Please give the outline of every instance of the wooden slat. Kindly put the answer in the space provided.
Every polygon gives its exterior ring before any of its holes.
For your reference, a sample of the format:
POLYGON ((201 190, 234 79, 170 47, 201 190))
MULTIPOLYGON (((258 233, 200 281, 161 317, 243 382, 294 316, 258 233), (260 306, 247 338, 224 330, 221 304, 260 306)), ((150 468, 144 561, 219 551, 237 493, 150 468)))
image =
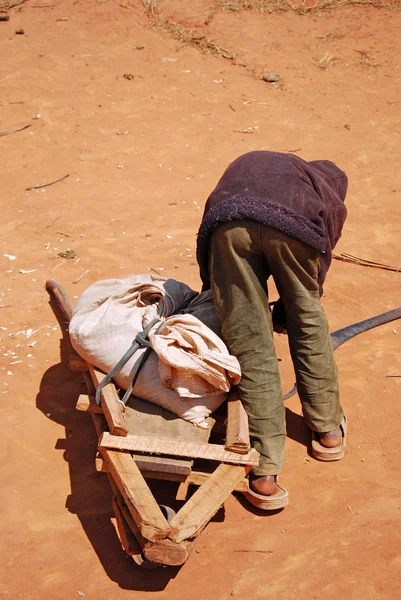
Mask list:
POLYGON ((185 502, 187 498, 189 487, 189 483, 186 481, 182 482, 181 482, 177 490, 176 495, 176 500, 179 501, 183 501, 185 502))
POLYGON ((126 523, 133 534, 140 548, 142 549, 147 541, 141 534, 126 504, 113 479, 109 477, 110 484, 114 494, 114 499, 126 523))
POLYGON ((193 495, 180 510, 170 522, 172 532, 168 537, 176 542, 180 542, 188 538, 193 537, 198 534, 209 521, 243 478, 249 470, 250 466, 241 466, 220 464, 214 472, 193 495))
POLYGON ((80 394, 76 405, 76 409, 80 411, 92 413, 97 414, 103 414, 103 408, 95 403, 94 397, 90 397, 84 394, 80 394))
POLYGON ((177 459, 169 457, 161 457, 149 456, 132 453, 132 456, 141 472, 145 470, 149 472, 153 471, 164 472, 167 474, 176 474, 186 476, 190 474, 193 463, 193 460, 183 459, 177 459))
POLYGON ((101 437, 99 443, 99 448, 110 448, 118 450, 124 450, 162 455, 169 455, 203 459, 236 464, 257 465, 259 461, 259 455, 257 451, 253 449, 249 451, 246 455, 242 455, 232 452, 226 451, 222 445, 212 444, 206 444, 195 442, 188 442, 177 440, 170 440, 144 437, 135 435, 129 435, 125 437, 114 436, 106 432, 101 437))
POLYGON ((87 372, 89 371, 89 367, 87 362, 81 357, 77 354, 73 353, 70 356, 69 361, 69 365, 70 369, 74 371, 87 372))
POLYGON ((138 468, 130 454, 108 450, 101 448, 102 454, 109 472, 118 488, 142 536, 149 540, 157 540, 166 537, 170 531, 170 527, 138 468))
POLYGON ((184 544, 183 545, 168 539, 164 539, 159 541, 150 541, 145 544, 143 551, 144 556, 150 561, 168 566, 179 566, 185 563, 188 557, 188 553, 184 544))
MULTIPOLYGON (((121 402, 114 385, 111 381, 110 383, 103 388, 101 395, 101 404, 111 433, 116 436, 127 436, 129 431, 125 421, 123 412, 125 407, 121 402)), ((91 365, 89 365, 89 371, 96 388, 104 378, 104 374, 100 371, 91 365)))
MULTIPOLYGON (((190 475, 193 461, 185 459, 174 459, 170 457, 160 457, 140 455, 135 455, 133 452, 131 455, 135 461, 138 467, 145 478, 161 479, 175 481, 183 481, 190 475)), ((95 463, 96 471, 107 473, 108 471, 102 456, 97 455, 95 459, 95 463)))
POLYGON ((170 566, 178 566, 184 564, 188 557, 188 551, 189 547, 187 543, 179 544, 168 539, 149 541, 143 538, 124 501, 113 480, 111 480, 112 488, 115 495, 113 499, 113 506, 115 513, 121 542, 128 555, 138 554, 143 550, 144 556, 150 561, 170 566), (119 524, 118 514, 122 522, 119 524))
POLYGON ((227 407, 227 428, 225 445, 225 449, 234 452, 241 454, 247 454, 250 449, 250 444, 248 418, 242 403, 238 395, 238 393, 235 389, 229 395, 227 407))
POLYGON ((129 527, 124 517, 121 512, 119 507, 115 499, 113 499, 112 504, 116 520, 118 533, 120 538, 121 543, 126 553, 131 556, 135 554, 139 554, 141 552, 141 548, 138 543, 133 533, 129 527))
MULTIPOLYGON (((187 477, 170 473, 166 473, 154 471, 155 472, 147 471, 141 471, 144 478, 149 479, 165 480, 178 482, 183 483, 190 485, 200 486, 212 475, 209 473, 197 471, 192 471, 187 477)), ((248 483, 246 478, 245 478, 237 484, 234 491, 243 492, 247 491, 248 487, 248 483)))

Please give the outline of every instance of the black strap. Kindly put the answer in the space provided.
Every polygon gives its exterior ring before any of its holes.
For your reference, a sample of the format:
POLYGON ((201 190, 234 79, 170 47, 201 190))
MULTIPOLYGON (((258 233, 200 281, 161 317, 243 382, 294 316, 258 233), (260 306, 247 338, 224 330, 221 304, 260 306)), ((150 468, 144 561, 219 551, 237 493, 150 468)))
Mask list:
MULTIPOLYGON (((143 366, 151 352, 148 339, 148 335, 153 326, 160 322, 160 324, 156 332, 157 333, 164 324, 164 320, 155 318, 145 327, 143 331, 138 332, 131 346, 115 366, 104 378, 99 384, 96 390, 95 400, 98 406, 100 403, 100 398, 101 392, 105 385, 107 385, 113 377, 128 361, 139 348, 146 348, 133 378, 121 401, 126 404, 131 394, 140 372, 143 366)), ((170 316, 179 314, 184 308, 188 306, 194 298, 192 297, 190 300, 185 302, 178 307, 170 316)))
MULTIPOLYGON (((102 389, 108 384, 113 377, 130 359, 139 348, 147 348, 144 354, 144 356, 148 354, 150 350, 149 346, 148 335, 150 331, 157 323, 161 323, 160 319, 155 318, 145 327, 143 331, 138 332, 131 346, 113 368, 102 380, 99 384, 96 390, 95 400, 98 406, 100 403, 100 397, 102 389)), ((125 394, 123 400, 127 401, 129 396, 136 381, 139 371, 145 361, 142 360, 133 379, 129 387, 130 392, 125 394)))

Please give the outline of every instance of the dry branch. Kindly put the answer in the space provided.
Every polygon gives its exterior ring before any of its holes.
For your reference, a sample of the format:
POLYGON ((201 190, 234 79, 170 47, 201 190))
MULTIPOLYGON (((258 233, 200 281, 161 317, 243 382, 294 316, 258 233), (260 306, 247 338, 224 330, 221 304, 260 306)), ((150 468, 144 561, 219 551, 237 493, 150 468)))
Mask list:
POLYGON ((383 269, 397 272, 401 272, 401 266, 390 265, 357 257, 347 253, 341 253, 341 255, 333 254, 333 258, 341 261, 354 263, 359 265, 383 269))
POLYGON ((4 136, 17 132, 21 131, 29 127, 30 127, 31 123, 20 126, 16 128, 2 132, 0 132, 0 137, 3 136, 4 136))
POLYGON ((66 174, 66 175, 58 179, 48 183, 40 185, 33 186, 26 188, 26 191, 29 191, 39 189, 53 185, 64 180, 69 177, 69 174, 66 174))

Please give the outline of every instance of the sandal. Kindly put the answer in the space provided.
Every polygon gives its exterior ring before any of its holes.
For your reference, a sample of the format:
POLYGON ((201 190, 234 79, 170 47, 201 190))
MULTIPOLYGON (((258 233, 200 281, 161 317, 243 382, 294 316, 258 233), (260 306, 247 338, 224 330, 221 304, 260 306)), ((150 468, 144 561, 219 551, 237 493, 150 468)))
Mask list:
POLYGON ((249 479, 247 479, 247 490, 243 494, 246 499, 255 507, 262 510, 277 510, 283 508, 288 505, 289 499, 288 491, 277 483, 277 478, 275 478, 276 492, 268 496, 260 494, 252 490, 249 484, 249 479))
POLYGON ((319 460, 328 462, 331 461, 336 461, 342 459, 345 453, 346 444, 347 438, 347 418, 345 414, 339 426, 342 432, 342 440, 341 444, 335 447, 331 448, 325 447, 320 444, 320 435, 318 432, 312 431, 312 453, 313 457, 319 460))

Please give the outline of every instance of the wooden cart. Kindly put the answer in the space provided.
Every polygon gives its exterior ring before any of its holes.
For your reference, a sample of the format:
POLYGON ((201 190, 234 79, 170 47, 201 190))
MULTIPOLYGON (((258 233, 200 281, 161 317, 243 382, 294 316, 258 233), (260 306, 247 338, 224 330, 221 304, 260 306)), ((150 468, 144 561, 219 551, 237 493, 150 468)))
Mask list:
MULTIPOLYGON (((113 493, 113 505, 119 536, 125 551, 138 565, 148 568, 160 566, 178 566, 185 563, 198 536, 233 491, 246 492, 248 485, 246 477, 252 466, 258 464, 259 454, 250 447, 247 416, 239 399, 234 394, 228 398, 225 437, 225 443, 209 443, 210 433, 220 429, 223 423, 209 417, 209 429, 199 429, 160 407, 132 396, 126 407, 121 401, 114 384, 110 382, 102 390, 100 407, 95 403, 95 390, 104 377, 103 373, 76 355, 71 355, 70 368, 82 372, 87 388, 87 394, 79 397, 76 408, 91 413, 99 440, 96 468, 107 473, 113 493), (176 513, 168 507, 158 504, 147 483, 148 478, 179 482, 177 499, 186 500, 189 485, 199 486, 176 513)), ((46 286, 69 321, 72 314, 72 306, 62 286, 54 280, 48 280, 46 286)))

